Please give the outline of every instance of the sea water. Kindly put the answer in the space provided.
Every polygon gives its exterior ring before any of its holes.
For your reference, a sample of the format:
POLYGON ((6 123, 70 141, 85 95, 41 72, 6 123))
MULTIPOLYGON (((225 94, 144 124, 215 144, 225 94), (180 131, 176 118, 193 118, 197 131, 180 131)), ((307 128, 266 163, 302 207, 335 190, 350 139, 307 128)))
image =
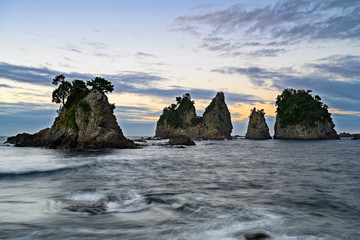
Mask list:
POLYGON ((246 233, 265 233, 272 239, 309 240, 360 239, 360 141, 353 141, 348 138, 339 140, 317 141, 294 141, 276 140, 256 141, 239 139, 230 141, 196 141, 196 146, 182 148, 158 146, 159 141, 149 141, 140 149, 109 149, 100 151, 76 152, 38 148, 21 148, 8 145, 0 145, 0 239, 207 239, 244 239, 246 233))

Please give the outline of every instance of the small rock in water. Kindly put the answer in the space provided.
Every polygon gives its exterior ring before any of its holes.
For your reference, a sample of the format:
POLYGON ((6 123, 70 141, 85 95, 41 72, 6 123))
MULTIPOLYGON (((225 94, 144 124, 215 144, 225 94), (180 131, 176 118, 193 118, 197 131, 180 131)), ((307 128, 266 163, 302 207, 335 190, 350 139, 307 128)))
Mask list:
POLYGON ((194 141, 187 135, 183 134, 172 138, 171 137, 168 143, 170 145, 195 145, 194 141))
POLYGON ((260 232, 256 232, 258 233, 246 233, 244 236, 246 240, 259 240, 271 238, 270 237, 268 234, 260 232))
POLYGON ((360 134, 355 134, 353 138, 351 139, 354 140, 360 140, 360 134))

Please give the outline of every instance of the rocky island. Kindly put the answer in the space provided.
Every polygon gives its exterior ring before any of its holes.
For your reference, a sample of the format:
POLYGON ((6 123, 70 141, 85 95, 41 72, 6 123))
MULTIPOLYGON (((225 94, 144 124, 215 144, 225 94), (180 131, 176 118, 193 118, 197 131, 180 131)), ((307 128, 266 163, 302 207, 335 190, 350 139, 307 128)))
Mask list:
POLYGON ((194 139, 201 139, 218 140, 231 139, 232 126, 230 113, 226 104, 224 93, 218 92, 204 112, 203 116, 197 116, 194 104, 189 93, 185 93, 182 97, 176 97, 176 104, 172 104, 168 107, 164 108, 163 112, 158 121, 155 134, 155 137, 162 138, 172 138, 183 134, 187 134, 194 139))
POLYGON ((263 109, 259 110, 258 110, 254 107, 251 111, 251 113, 249 117, 249 121, 246 136, 245 134, 245 139, 252 139, 256 140, 271 139, 268 126, 265 119, 265 113, 263 109))
POLYGON ((334 128, 335 126, 332 120, 331 115, 328 111, 328 106, 321 102, 321 98, 317 94, 314 98, 311 94, 311 90, 303 90, 285 89, 280 96, 279 94, 276 101, 277 113, 275 125, 275 132, 274 139, 301 139, 305 140, 309 139, 340 139, 334 128))
POLYGON ((66 81, 64 75, 59 75, 52 81, 56 85, 60 85, 53 91, 52 98, 53 102, 62 103, 57 116, 51 128, 44 129, 34 134, 23 133, 7 139, 7 142, 22 147, 43 147, 56 149, 83 150, 110 148, 135 148, 136 146, 134 142, 124 137, 121 129, 117 123, 116 119, 113 113, 115 107, 113 104, 109 104, 108 99, 105 93, 113 91, 113 85, 108 81, 102 78, 98 77, 86 83, 81 80, 75 80, 71 82, 66 81), (92 89, 87 89, 87 84, 92 89))

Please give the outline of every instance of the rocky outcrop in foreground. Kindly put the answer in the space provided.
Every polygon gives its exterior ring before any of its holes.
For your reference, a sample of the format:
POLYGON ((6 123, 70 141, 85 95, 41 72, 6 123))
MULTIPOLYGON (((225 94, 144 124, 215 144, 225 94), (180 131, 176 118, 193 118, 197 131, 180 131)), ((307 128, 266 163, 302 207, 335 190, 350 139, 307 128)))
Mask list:
POLYGON ((285 89, 282 94, 277 97, 276 106, 277 104, 277 113, 275 127, 275 132, 274 139, 298 139, 302 140, 313 139, 340 139, 334 128, 335 126, 332 120, 331 115, 328 111, 328 106, 322 103, 319 96, 312 97, 310 94, 311 91, 289 89, 285 89))
POLYGON ((230 113, 225 102, 224 93, 218 92, 217 94, 210 104, 205 110, 203 116, 197 116, 194 104, 189 94, 186 94, 182 97, 176 98, 178 104, 173 104, 163 110, 163 113, 157 123, 155 137, 164 138, 170 138, 178 136, 185 132, 193 139, 203 139, 218 140, 231 139, 232 126, 230 113))
POLYGON ((95 149, 112 148, 132 148, 136 147, 134 142, 124 137, 123 133, 119 126, 113 113, 114 105, 109 104, 107 96, 100 92, 94 89, 83 98, 68 106, 66 104, 60 111, 59 115, 55 120, 51 128, 44 129, 34 134, 30 134, 24 133, 7 139, 7 142, 16 146, 29 147, 42 147, 58 149, 81 150, 95 149))
POLYGON ((247 131, 246 136, 245 134, 245 139, 253 139, 258 140, 267 139, 271 139, 271 137, 269 133, 269 129, 264 116, 265 114, 264 109, 258 110, 255 108, 253 108, 250 115, 249 120, 247 131))

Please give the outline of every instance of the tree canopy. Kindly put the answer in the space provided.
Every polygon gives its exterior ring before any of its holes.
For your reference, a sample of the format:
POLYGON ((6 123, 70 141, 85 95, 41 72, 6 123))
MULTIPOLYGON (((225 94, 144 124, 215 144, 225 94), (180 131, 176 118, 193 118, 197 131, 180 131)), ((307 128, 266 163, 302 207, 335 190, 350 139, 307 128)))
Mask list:
POLYGON ((191 100, 191 97, 189 93, 185 93, 181 98, 180 96, 175 98, 177 104, 172 104, 168 107, 165 107, 161 116, 160 115, 159 123, 162 124, 166 121, 170 125, 175 128, 184 128, 187 126, 183 126, 183 117, 184 113, 189 111, 193 107, 195 112, 194 101, 191 100))
POLYGON ((52 96, 52 102, 59 103, 63 103, 61 104, 65 105, 65 101, 70 94, 72 86, 70 82, 66 81, 65 80, 65 76, 63 75, 59 75, 54 78, 52 83, 55 85, 59 85, 58 88, 53 91, 52 96))
POLYGON ((285 89, 282 94, 277 96, 276 103, 277 109, 277 113, 280 119, 280 123, 283 128, 289 125, 301 124, 306 127, 314 127, 316 121, 331 121, 331 115, 328 111, 328 105, 321 103, 321 98, 317 94, 314 98, 310 93, 313 91, 309 90, 303 90, 285 89))
POLYGON ((92 87, 92 89, 95 89, 103 93, 105 93, 112 92, 114 89, 114 85, 109 81, 103 78, 99 77, 96 77, 90 81, 87 81, 87 85, 92 87))
POLYGON ((62 103, 63 106, 70 105, 80 99, 87 95, 90 91, 87 87, 87 85, 93 87, 91 88, 97 90, 104 94, 110 92, 114 91, 114 85, 109 81, 105 79, 100 77, 96 77, 90 81, 86 83, 82 80, 75 79, 71 82, 64 80, 67 78, 62 74, 55 77, 52 82, 54 85, 58 86, 52 93, 52 102, 58 103, 62 103))

